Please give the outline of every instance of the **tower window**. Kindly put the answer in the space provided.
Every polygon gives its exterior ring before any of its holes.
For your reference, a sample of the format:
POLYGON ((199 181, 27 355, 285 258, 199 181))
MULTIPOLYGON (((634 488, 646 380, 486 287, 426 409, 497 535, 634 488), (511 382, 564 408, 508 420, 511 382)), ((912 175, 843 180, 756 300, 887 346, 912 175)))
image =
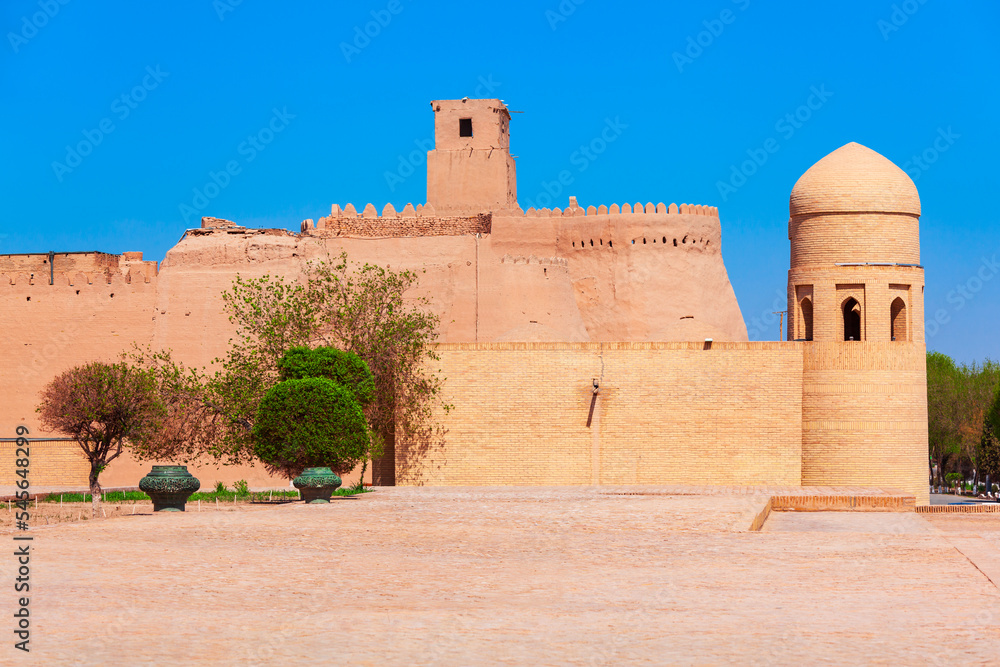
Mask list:
POLYGON ((800 314, 801 318, 799 324, 799 336, 806 341, 813 341, 813 306, 811 298, 804 298, 800 303, 800 314))
POLYGON ((459 120, 460 126, 460 137, 473 137, 473 127, 471 118, 464 118, 459 120))
POLYGON ((844 326, 844 341, 861 341, 861 307, 859 302, 853 298, 848 298, 843 306, 844 326))
POLYGON ((906 305, 902 298, 897 298, 892 302, 890 315, 891 319, 891 341, 908 341, 906 305))

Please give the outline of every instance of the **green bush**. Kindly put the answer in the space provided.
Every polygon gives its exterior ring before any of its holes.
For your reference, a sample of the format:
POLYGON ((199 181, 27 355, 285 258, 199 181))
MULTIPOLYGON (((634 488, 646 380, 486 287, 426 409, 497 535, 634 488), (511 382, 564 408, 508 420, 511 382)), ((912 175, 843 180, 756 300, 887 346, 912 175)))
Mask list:
POLYGON ((271 468, 290 477, 300 474, 304 468, 328 466, 338 473, 350 472, 366 455, 370 445, 370 433, 361 407, 349 390, 326 378, 306 378, 283 381, 268 391, 262 400, 253 432, 256 456, 271 468))
POLYGON ((281 381, 311 378, 326 378, 351 391, 358 403, 365 406, 373 400, 375 392, 374 379, 367 365, 361 358, 354 354, 331 347, 320 347, 312 349, 304 346, 290 348, 278 363, 281 381))

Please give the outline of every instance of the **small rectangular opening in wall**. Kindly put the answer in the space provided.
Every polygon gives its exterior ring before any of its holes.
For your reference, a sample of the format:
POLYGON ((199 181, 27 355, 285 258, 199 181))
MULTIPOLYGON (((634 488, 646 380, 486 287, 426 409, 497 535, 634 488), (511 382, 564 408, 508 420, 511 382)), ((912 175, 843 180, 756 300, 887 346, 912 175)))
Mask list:
POLYGON ((459 120, 460 126, 460 137, 473 137, 473 133, 472 118, 464 118, 459 120))

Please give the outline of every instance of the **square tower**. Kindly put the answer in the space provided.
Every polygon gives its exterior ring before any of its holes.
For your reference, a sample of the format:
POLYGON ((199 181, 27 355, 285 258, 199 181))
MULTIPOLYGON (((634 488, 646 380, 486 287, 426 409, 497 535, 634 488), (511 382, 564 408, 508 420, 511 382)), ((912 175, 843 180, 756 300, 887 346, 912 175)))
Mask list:
POLYGON ((444 100, 431 102, 435 115, 435 149, 428 153, 427 200, 438 213, 478 213, 517 208, 516 179, 516 167, 510 152, 510 112, 500 99, 471 100, 467 98, 460 100, 444 100))

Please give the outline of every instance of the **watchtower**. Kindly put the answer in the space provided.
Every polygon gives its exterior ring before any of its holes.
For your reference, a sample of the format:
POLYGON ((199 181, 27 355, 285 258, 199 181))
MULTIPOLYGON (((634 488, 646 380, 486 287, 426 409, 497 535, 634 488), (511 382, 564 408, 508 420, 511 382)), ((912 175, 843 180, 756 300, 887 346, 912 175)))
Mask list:
POLYGON ((431 102, 435 115, 435 149, 428 152, 427 200, 438 213, 479 213, 517 208, 516 171, 514 159, 510 153, 510 111, 500 99, 465 100, 444 100, 431 102))
POLYGON ((789 237, 792 243, 788 288, 790 320, 789 339, 824 341, 923 341, 923 296, 924 280, 919 251, 920 198, 914 184, 905 173, 885 157, 857 143, 848 144, 825 157, 803 175, 793 189, 790 202, 789 237))
POLYGON ((901 488, 916 495, 918 503, 928 503, 926 370, 923 316, 924 271, 920 265, 919 234, 920 199, 913 181, 886 157, 853 142, 824 157, 801 177, 791 193, 789 232, 791 251, 788 290, 791 340, 806 341, 803 354, 802 447, 802 485, 865 486, 901 488))

